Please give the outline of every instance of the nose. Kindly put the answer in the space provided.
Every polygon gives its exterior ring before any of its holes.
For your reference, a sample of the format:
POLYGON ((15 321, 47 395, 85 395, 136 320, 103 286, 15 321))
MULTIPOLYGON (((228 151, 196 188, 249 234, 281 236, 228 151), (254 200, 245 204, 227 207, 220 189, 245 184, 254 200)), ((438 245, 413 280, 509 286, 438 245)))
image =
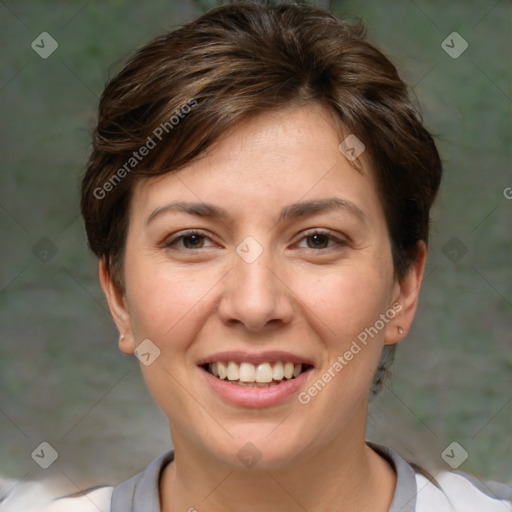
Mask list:
POLYGON ((237 253, 234 257, 234 265, 223 280, 222 296, 218 308, 218 313, 224 323, 231 326, 238 325, 243 325, 247 331, 260 332, 266 328, 273 329, 280 324, 288 324, 293 318, 293 295, 287 275, 283 270, 283 265, 279 265, 268 251, 264 250, 254 261, 245 259, 237 253))

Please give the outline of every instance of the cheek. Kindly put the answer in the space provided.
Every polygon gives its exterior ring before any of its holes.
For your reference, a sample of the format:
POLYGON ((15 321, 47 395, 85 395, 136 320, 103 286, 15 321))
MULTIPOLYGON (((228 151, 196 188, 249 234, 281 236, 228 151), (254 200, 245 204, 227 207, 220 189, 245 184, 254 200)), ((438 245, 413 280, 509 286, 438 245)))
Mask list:
POLYGON ((183 384, 187 379, 188 366, 185 359, 199 332, 203 328, 207 314, 208 298, 219 278, 210 272, 192 272, 188 269, 177 269, 166 263, 162 264, 145 265, 144 261, 130 262, 126 270, 130 272, 130 287, 126 290, 130 311, 131 326, 137 343, 148 338, 160 349, 160 356, 152 365, 140 367, 146 383, 153 397, 168 417, 177 417, 177 410, 185 419, 197 414, 196 404, 187 393, 183 393, 183 384))
POLYGON ((219 278, 218 272, 215 276, 212 271, 192 271, 188 268, 174 268, 169 264, 158 263, 151 265, 145 265, 144 261, 127 262, 126 271, 130 278, 129 287, 127 287, 127 298, 130 309, 130 314, 133 332, 136 338, 146 338, 154 339, 156 343, 161 345, 168 344, 169 340, 173 339, 177 341, 184 337, 184 331, 195 325, 199 328, 200 322, 195 324, 194 320, 200 316, 208 299, 208 293, 212 291, 219 278))
POLYGON ((316 279, 298 280, 297 285, 301 300, 309 311, 310 318, 320 320, 319 327, 326 334, 324 339, 329 340, 333 349, 341 349, 346 344, 350 344, 353 338, 368 326, 373 325, 378 318, 385 310, 389 293, 388 285, 380 271, 373 271, 370 266, 359 268, 354 266, 339 269, 316 279))
POLYGON ((315 379, 307 389, 298 397, 301 404, 305 404, 310 418, 317 418, 322 425, 326 436, 335 436, 358 406, 362 398, 367 397, 368 391, 380 358, 385 328, 376 334, 370 329, 387 309, 387 298, 389 293, 387 280, 379 279, 380 272, 372 271, 369 266, 363 270, 354 268, 345 270, 316 281, 316 286, 306 294, 306 286, 303 290, 304 303, 307 307, 309 322, 322 340, 325 357, 315 379))

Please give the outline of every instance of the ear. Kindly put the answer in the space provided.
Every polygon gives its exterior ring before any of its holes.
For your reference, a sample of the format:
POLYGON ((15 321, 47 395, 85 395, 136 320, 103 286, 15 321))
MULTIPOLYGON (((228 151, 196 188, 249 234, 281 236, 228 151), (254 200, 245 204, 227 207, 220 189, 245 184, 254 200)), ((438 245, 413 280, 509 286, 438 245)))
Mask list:
POLYGON ((416 260, 411 264, 405 276, 396 282, 393 291, 393 309, 397 312, 394 318, 388 324, 384 340, 384 344, 394 344, 398 343, 405 337, 411 326, 414 318, 417 307, 419 295, 425 268, 427 251, 426 245, 424 241, 419 241, 416 260))
POLYGON ((134 354, 135 346, 131 328, 130 315, 126 303, 124 292, 120 290, 114 282, 110 273, 106 265, 105 258, 102 258, 99 263, 99 277, 102 288, 108 302, 111 314, 116 325, 120 333, 119 348, 123 353, 130 354, 134 354))

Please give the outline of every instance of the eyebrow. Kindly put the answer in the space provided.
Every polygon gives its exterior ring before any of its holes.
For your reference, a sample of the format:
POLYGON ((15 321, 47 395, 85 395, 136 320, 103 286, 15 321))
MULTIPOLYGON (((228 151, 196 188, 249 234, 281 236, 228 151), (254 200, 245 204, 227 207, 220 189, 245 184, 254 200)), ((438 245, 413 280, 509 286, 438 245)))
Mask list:
MULTIPOLYGON (((367 217, 363 210, 354 203, 348 200, 334 197, 330 198, 304 201, 290 204, 282 209, 279 216, 279 222, 292 219, 303 217, 314 214, 335 211, 346 211, 366 223, 367 217)), ((231 220, 229 214, 224 210, 212 204, 203 202, 195 202, 173 201, 154 210, 147 219, 146 226, 157 217, 166 213, 179 211, 200 217, 218 219, 227 222, 231 220)))

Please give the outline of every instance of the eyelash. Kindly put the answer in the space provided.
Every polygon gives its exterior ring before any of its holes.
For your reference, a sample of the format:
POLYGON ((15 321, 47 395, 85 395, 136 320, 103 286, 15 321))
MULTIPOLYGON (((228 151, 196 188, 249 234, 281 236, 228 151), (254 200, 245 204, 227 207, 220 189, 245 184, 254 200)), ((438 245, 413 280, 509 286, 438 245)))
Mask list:
MULTIPOLYGON (((197 235, 209 239, 209 237, 200 231, 196 230, 190 230, 165 241, 162 245, 164 248, 178 251, 182 250, 187 251, 196 251, 205 248, 191 249, 182 247, 177 249, 176 246, 178 242, 191 236, 197 235)), ((301 241, 311 238, 316 235, 322 235, 327 237, 329 241, 335 242, 335 245, 340 247, 347 246, 348 242, 335 236, 329 231, 320 229, 316 229, 305 234, 300 240, 301 241)), ((306 247, 307 250, 316 251, 316 252, 333 248, 333 246, 318 249, 306 247)))

